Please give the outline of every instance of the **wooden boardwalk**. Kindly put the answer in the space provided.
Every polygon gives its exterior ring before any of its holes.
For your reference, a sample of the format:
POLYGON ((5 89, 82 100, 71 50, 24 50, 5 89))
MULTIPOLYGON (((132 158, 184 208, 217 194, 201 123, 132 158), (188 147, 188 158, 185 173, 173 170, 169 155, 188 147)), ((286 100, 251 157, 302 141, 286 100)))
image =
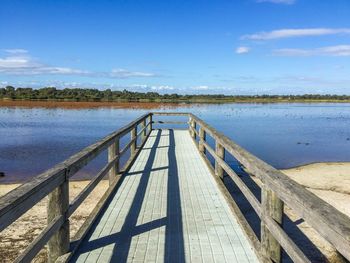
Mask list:
POLYGON ((257 259, 248 241, 229 208, 207 166, 198 151, 190 135, 188 130, 153 130, 140 153, 122 183, 118 191, 113 197, 104 211, 81 244, 72 261, 81 262, 248 262, 257 262, 257 259))
POLYGON ((30 262, 41 250, 46 249, 48 263, 82 262, 247 262, 280 263, 289 260, 300 263, 321 262, 313 257, 310 244, 317 245, 311 240, 297 242, 284 222, 290 220, 284 212, 285 205, 335 249, 334 261, 341 262, 350 261, 350 219, 278 170, 256 157, 198 117, 190 113, 172 112, 149 112, 87 147, 0 198, 0 231, 4 230, 44 198, 48 196, 47 213, 47 225, 17 257, 14 262, 30 262), (90 194, 99 182, 108 175, 108 188, 74 236, 70 232, 70 219, 75 211, 90 194), (71 201, 69 197, 70 178, 102 153, 108 153, 107 163, 91 180, 87 186, 71 201), (231 155, 246 172, 239 175, 228 161, 231 155), (237 193, 229 192, 228 185, 236 187, 246 200, 249 207, 239 201, 237 193), (259 189, 252 189, 246 182, 253 179, 261 182, 255 186, 259 189), (180 127, 185 129, 157 129, 180 127), (253 215, 257 220, 248 220, 253 215), (127 162, 121 166, 121 159, 127 162), (168 121, 165 117, 176 118, 168 121), (127 136, 129 141, 124 145, 127 136))

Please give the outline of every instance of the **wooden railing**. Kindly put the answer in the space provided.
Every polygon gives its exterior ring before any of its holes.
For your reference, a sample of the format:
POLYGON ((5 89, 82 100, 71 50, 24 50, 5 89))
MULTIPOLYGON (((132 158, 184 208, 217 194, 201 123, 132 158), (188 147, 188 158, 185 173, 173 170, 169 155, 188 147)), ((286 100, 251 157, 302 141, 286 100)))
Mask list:
MULTIPOLYGON (((294 262, 311 262, 283 229, 282 222, 285 204, 291 209, 335 248, 345 259, 350 260, 350 218, 345 215, 279 171, 253 155, 193 114, 188 114, 189 119, 188 123, 189 131, 200 152, 222 189, 225 196, 230 204, 256 252, 262 262, 281 262, 281 254, 282 248, 294 262), (259 240, 235 201, 225 187, 223 181, 224 171, 230 177, 245 197, 261 220, 261 229, 259 240), (261 201, 259 201, 250 189, 225 160, 225 153, 229 153, 244 167, 248 174, 254 175, 259 178, 262 183, 261 190, 261 201), (208 135, 215 140, 215 149, 209 145, 206 139, 208 135), (214 168, 209 160, 206 152, 210 154, 215 160, 214 168)), ((158 113, 160 115, 176 116, 185 114, 167 113, 158 113)))
POLYGON ((296 214, 302 218, 337 250, 345 258, 350 260, 350 219, 330 205, 325 202, 285 175, 256 157, 213 128, 195 115, 187 113, 161 113, 149 113, 144 115, 122 128, 83 150, 60 164, 38 176, 29 182, 20 186, 0 199, 0 232, 7 227, 46 196, 49 196, 47 211, 48 223, 45 228, 16 260, 18 262, 28 262, 48 243, 48 262, 65 261, 70 253, 76 249, 98 215, 111 193, 117 190, 120 183, 120 175, 129 168, 150 133, 153 125, 179 125, 188 124, 189 132, 196 143, 203 158, 207 163, 226 198, 249 239, 259 258, 264 262, 280 262, 282 248, 294 262, 311 262, 301 250, 285 232, 282 225, 284 205, 292 209, 296 214), (94 188, 108 173, 110 186, 86 221, 71 241, 70 239, 69 224, 69 218, 94 188), (83 167, 102 152, 108 149, 108 162, 73 201, 69 204, 69 179, 83 167), (261 220, 261 239, 257 237, 236 203, 226 189, 223 180, 224 172, 228 174, 246 198, 261 220), (262 182, 260 202, 250 189, 225 160, 225 153, 231 154, 249 173, 258 177, 262 182), (154 115, 173 116, 187 117, 186 121, 155 121, 151 119, 154 115), (119 166, 120 157, 130 149, 130 156, 122 171, 119 166), (130 133, 131 138, 124 148, 120 150, 120 138, 130 133), (215 149, 208 144, 207 135, 215 140, 215 149), (206 154, 207 152, 216 160, 213 168, 206 154), (136 144, 140 136, 141 145, 136 144))
POLYGON ((118 184, 119 175, 123 172, 119 167, 120 159, 130 148, 130 157, 124 166, 124 170, 128 168, 131 164, 138 152, 137 139, 141 138, 141 148, 152 129, 152 114, 149 113, 144 115, 92 145, 84 149, 58 165, 34 178, 29 182, 22 185, 7 194, 0 199, 0 232, 7 227, 46 196, 48 195, 47 216, 47 225, 44 229, 15 261, 18 262, 29 262, 48 243, 48 262, 54 262, 61 256, 75 249, 92 224, 104 202, 107 200, 108 196, 118 184), (88 221, 84 223, 82 227, 73 239, 75 246, 70 248, 69 218, 96 186, 108 173, 110 186, 106 193, 101 199, 97 207, 93 212, 94 216, 90 217, 88 221), (102 169, 78 195, 69 204, 69 179, 83 167, 108 148, 108 162, 102 169), (130 132, 131 136, 130 142, 123 149, 119 150, 120 142, 120 138, 124 136, 130 132))

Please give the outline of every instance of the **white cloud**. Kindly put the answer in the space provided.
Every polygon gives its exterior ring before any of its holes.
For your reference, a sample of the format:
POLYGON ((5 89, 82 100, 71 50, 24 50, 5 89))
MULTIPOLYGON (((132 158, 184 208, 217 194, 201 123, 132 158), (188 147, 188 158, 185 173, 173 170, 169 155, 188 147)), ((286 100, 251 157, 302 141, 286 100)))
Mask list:
POLYGON ((110 77, 121 78, 141 77, 152 77, 156 75, 152 73, 142 72, 130 71, 123 69, 113 69, 109 75, 110 77))
POLYGON ((245 46, 241 46, 237 48, 236 48, 235 52, 238 54, 244 54, 249 52, 250 50, 250 48, 245 46))
POLYGON ((28 53, 28 51, 24 49, 5 49, 3 50, 7 53, 14 54, 23 54, 28 53))
POLYGON ((280 56, 350 56, 350 45, 339 45, 335 46, 331 46, 319 48, 311 49, 280 49, 274 50, 273 54, 280 56))
POLYGON ((266 2, 278 4, 293 4, 297 1, 295 0, 258 0, 255 2, 261 3, 266 2))
POLYGON ((241 39, 258 40, 268 40, 286 38, 298 37, 315 36, 331 35, 338 34, 350 34, 350 28, 340 28, 336 29, 326 28, 306 28, 304 29, 287 29, 275 30, 267 32, 260 32, 255 34, 247 35, 242 36, 241 39))
POLYGON ((155 74, 151 73, 144 72, 130 71, 123 69, 114 69, 110 72, 95 72, 67 67, 61 67, 45 65, 29 55, 27 51, 23 49, 6 49, 7 56, 2 58, 0 56, 0 74, 15 75, 77 75, 89 77, 121 78, 151 77, 155 76, 155 74))
POLYGON ((210 87, 206 85, 198 85, 200 86, 195 86, 191 88, 194 90, 202 90, 200 91, 210 90, 210 87))
POLYGON ((174 87, 166 85, 162 85, 158 86, 151 86, 151 89, 154 91, 173 91, 174 89, 174 87))

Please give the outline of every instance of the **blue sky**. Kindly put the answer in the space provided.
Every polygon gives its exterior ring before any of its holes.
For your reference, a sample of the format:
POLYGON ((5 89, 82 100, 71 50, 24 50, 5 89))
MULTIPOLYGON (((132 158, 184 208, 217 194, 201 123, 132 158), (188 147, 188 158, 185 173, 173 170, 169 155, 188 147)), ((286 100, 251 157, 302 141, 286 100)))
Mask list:
POLYGON ((81 87, 122 89, 168 93, 280 94, 323 93, 350 94, 350 0, 292 0, 168 1, 151 1, 104 0, 96 1, 2 0, 0 4, 0 86, 12 85, 26 87, 56 86, 60 88, 69 87, 81 87))

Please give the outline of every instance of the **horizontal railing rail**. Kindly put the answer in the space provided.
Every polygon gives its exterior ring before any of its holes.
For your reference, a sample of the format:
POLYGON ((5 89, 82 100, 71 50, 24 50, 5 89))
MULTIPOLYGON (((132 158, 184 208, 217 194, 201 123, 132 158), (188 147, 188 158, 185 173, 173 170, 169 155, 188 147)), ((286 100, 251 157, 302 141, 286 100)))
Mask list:
MULTIPOLYGON (((333 246, 345 259, 350 260, 350 218, 345 215, 294 181, 278 170, 264 162, 241 147, 229 138, 212 127, 198 117, 192 114, 188 114, 189 131, 203 157, 215 176, 223 187, 226 186, 222 183, 225 171, 240 190, 261 220, 261 233, 259 240, 236 203, 225 188, 225 196, 230 196, 228 201, 232 203, 233 209, 260 259, 264 262, 281 262, 282 247, 294 262, 311 262, 283 229, 282 222, 284 211, 284 203, 333 246), (243 166, 247 173, 255 176, 261 180, 261 202, 225 160, 225 152, 230 154, 243 166), (209 145, 206 139, 208 134, 215 142, 215 149, 209 145), (206 153, 210 154, 216 163, 212 168, 206 153)), ((161 113, 157 115, 176 116, 183 116, 187 113, 161 113)))
POLYGON ((130 157, 127 163, 131 163, 137 155, 137 138, 141 137, 141 146, 144 142, 152 129, 152 113, 147 113, 95 143, 91 145, 49 170, 37 176, 27 183, 22 185, 0 198, 0 231, 6 228, 46 196, 49 196, 47 212, 48 216, 48 224, 44 229, 24 251, 16 260, 16 262, 27 262, 34 258, 39 251, 48 243, 48 261, 52 262, 69 251, 69 223, 68 219, 87 197, 101 180, 109 173, 109 178, 110 186, 116 186, 115 182, 123 171, 119 171, 119 163, 121 156, 130 150, 130 157), (101 153, 107 149, 108 147, 108 162, 102 169, 78 195, 69 204, 69 179, 82 168, 101 153), (129 133, 131 133, 131 139, 121 151, 119 149, 119 139, 129 133), (142 128, 137 132, 138 125, 142 128))

